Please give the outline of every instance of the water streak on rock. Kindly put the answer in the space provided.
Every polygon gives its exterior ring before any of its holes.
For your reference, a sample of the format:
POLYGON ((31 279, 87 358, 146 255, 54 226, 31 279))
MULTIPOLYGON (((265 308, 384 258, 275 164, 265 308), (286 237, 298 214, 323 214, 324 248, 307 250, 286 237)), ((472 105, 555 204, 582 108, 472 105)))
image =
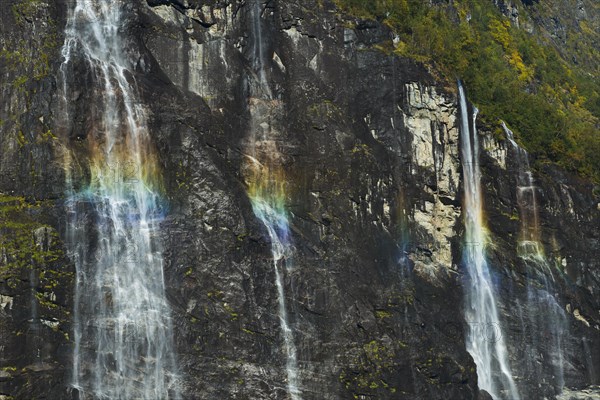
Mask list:
POLYGON ((539 211, 537 198, 539 189, 535 184, 530 166, 528 153, 516 143, 513 133, 503 121, 502 126, 516 156, 518 170, 517 175, 517 200, 520 212, 521 226, 520 240, 518 242, 517 254, 523 261, 526 267, 529 278, 527 282, 527 299, 523 307, 519 307, 518 311, 521 316, 523 336, 522 340, 526 345, 527 353, 532 356, 526 358, 526 368, 537 382, 543 381, 544 376, 543 369, 550 367, 551 371, 548 375, 552 375, 553 386, 560 392, 564 386, 564 343, 568 328, 566 314, 557 300, 555 295, 556 291, 553 273, 550 263, 546 257, 541 239, 539 220, 539 211), (550 364, 537 362, 535 355, 543 353, 543 347, 550 356, 550 364), (547 340, 538 340, 539 332, 545 332, 552 345, 548 346, 547 340))
POLYGON ((251 119, 249 137, 247 142, 245 163, 243 169, 254 213, 264 224, 270 237, 277 292, 278 310, 286 360, 287 391, 292 400, 301 400, 301 393, 298 372, 296 347, 286 305, 285 282, 285 273, 292 270, 292 251, 288 215, 285 208, 286 195, 286 179, 282 166, 282 156, 278 148, 278 131, 279 115, 283 114, 281 101, 274 97, 267 79, 265 37, 262 24, 263 8, 260 0, 256 0, 250 4, 251 27, 253 39, 251 62, 255 78, 250 84, 249 110, 251 119))

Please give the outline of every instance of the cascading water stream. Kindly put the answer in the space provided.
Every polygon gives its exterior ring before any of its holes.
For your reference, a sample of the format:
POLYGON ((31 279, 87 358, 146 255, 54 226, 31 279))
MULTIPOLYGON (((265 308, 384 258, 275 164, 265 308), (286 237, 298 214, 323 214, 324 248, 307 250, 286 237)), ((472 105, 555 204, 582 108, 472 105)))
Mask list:
POLYGON ((508 140, 516 153, 516 158, 518 166, 517 181, 517 201, 520 209, 521 229, 521 237, 519 241, 518 253, 523 256, 536 257, 543 260, 543 252, 540 245, 539 228, 539 215, 537 207, 536 193, 537 189, 533 181, 533 176, 529 166, 528 154, 525 150, 518 146, 514 139, 514 135, 502 121, 502 125, 508 140))
POLYGON ((301 400, 301 395, 298 375, 297 352, 287 312, 284 279, 285 273, 291 270, 292 262, 292 250, 288 217, 285 207, 285 178, 281 164, 281 155, 277 147, 277 130, 274 126, 278 120, 278 114, 281 114, 281 105, 279 99, 274 99, 267 78, 266 61, 262 23, 262 9, 260 0, 254 0, 251 5, 253 43, 252 64, 256 77, 254 83, 250 85, 250 94, 249 105, 251 120, 250 136, 247 143, 244 170, 245 178, 249 188, 248 192, 255 215, 263 222, 269 234, 277 289, 278 313, 286 358, 287 390, 292 400, 301 400))
MULTIPOLYGON (((560 391, 564 386, 564 366, 563 343, 568 327, 566 316, 562 308, 555 297, 554 279, 550 263, 545 256, 541 241, 539 225, 539 214, 537 202, 537 193, 538 189, 535 185, 529 163, 528 153, 516 143, 513 133, 503 121, 502 125, 507 138, 516 154, 518 170, 517 175, 517 200, 520 212, 521 226, 521 235, 518 245, 518 255, 524 262, 527 268, 527 303, 522 318, 524 327, 523 332, 523 340, 526 344, 528 355, 541 354, 540 347, 550 342, 547 352, 551 354, 552 380, 551 384, 560 391), (543 332, 548 337, 540 343, 537 339, 538 332, 543 332)), ((547 363, 537 362, 533 360, 527 364, 527 370, 536 372, 535 379, 540 383, 544 376, 542 369, 547 363)))
POLYGON ((465 229, 464 264, 468 273, 468 281, 466 285, 466 296, 465 317, 468 327, 466 348, 473 358, 477 367, 478 382, 479 388, 485 390, 495 399, 519 400, 520 396, 512 376, 511 369, 508 360, 508 354, 499 317, 495 291, 485 255, 485 248, 487 239, 483 224, 482 196, 480 187, 479 148, 476 126, 477 108, 473 113, 472 118, 469 117, 465 92, 459 81, 459 103, 461 114, 461 157, 463 172, 465 229), (494 330, 494 335, 489 335, 490 329, 494 330))
POLYGON ((94 123, 84 134, 88 145, 85 161, 74 162, 78 157, 71 150, 66 150, 65 165, 67 180, 67 244, 76 268, 73 371, 72 386, 78 391, 80 399, 179 399, 174 383, 176 372, 170 310, 165 297, 162 250, 158 235, 163 209, 158 163, 149 135, 145 112, 130 71, 134 69, 124 50, 127 44, 120 35, 127 21, 123 12, 127 3, 117 0, 77 0, 69 15, 62 52, 64 59, 61 69, 64 89, 65 126, 72 126, 73 107, 94 123), (92 86, 85 106, 75 107, 68 99, 73 97, 72 83, 82 71, 81 64, 92 86), (82 184, 72 178, 82 167, 83 162, 89 162, 89 182, 82 184))
POLYGON ((261 170, 268 175, 263 178, 258 177, 266 186, 251 189, 250 196, 254 213, 263 223, 267 229, 271 242, 271 249, 276 281, 278 303, 278 313, 285 347, 287 383, 288 391, 292 400, 301 400, 297 371, 297 352, 294 342, 293 332, 289 324, 285 298, 284 283, 284 267, 288 270, 291 263, 292 251, 290 240, 289 224, 287 215, 284 208, 283 199, 283 192, 278 192, 277 188, 282 189, 282 184, 278 184, 274 177, 270 175, 270 171, 265 171, 262 165, 261 170))

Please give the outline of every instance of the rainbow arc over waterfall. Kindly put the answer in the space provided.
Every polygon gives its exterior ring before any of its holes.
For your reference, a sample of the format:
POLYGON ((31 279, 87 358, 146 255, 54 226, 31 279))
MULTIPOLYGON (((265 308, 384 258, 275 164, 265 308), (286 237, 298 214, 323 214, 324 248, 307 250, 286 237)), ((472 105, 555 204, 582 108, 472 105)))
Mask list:
POLYGON ((166 300, 160 227, 165 208, 157 153, 150 138, 145 109, 140 100, 133 74, 134 67, 125 50, 128 42, 121 35, 128 21, 125 15, 126 3, 118 0, 77 0, 68 17, 62 54, 64 59, 61 69, 63 84, 66 127, 82 112, 91 125, 81 136, 85 137, 84 145, 70 140, 66 146, 65 165, 67 180, 67 244, 76 268, 72 386, 80 399, 179 399, 176 387, 176 367, 169 305, 166 300), (73 106, 71 84, 82 70, 82 64, 85 68, 84 74, 91 81, 85 105, 73 106))
MULTIPOLYGON (((251 156, 247 156, 245 169, 246 181, 248 185, 248 192, 254 213, 263 223, 267 230, 271 241, 271 251, 276 283, 278 304, 278 313, 286 358, 286 369, 287 389, 292 400, 301 400, 300 394, 297 361, 297 352, 294 340, 294 336, 289 321, 287 309, 284 282, 284 275, 292 266, 293 249, 291 243, 289 221, 285 205, 286 196, 284 175, 281 167, 274 165, 271 157, 260 157, 262 162, 251 156)), ((255 150, 254 146, 250 145, 250 150, 255 150)))
POLYGON ((261 0, 254 0, 250 5, 251 28, 253 39, 253 52, 251 61, 254 72, 255 83, 251 85, 249 102, 250 122, 249 136, 246 143, 244 163, 241 170, 248 187, 248 193, 254 213, 263 222, 271 241, 271 251, 277 291, 278 313, 286 361, 286 380, 287 392, 292 400, 301 400, 301 393, 298 376, 297 355, 293 332, 289 320, 286 302, 285 283, 285 273, 291 270, 293 253, 290 234, 289 220, 286 208, 286 178, 282 164, 282 156, 278 149, 278 137, 280 133, 276 127, 279 122, 279 115, 283 114, 281 101, 274 98, 268 81, 265 66, 268 61, 265 52, 261 0))

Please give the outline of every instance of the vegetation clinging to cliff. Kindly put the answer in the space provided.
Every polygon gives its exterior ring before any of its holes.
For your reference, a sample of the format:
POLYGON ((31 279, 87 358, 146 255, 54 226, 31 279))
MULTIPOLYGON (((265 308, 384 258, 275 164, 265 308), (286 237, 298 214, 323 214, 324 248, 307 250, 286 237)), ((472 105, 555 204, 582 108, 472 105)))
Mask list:
MULTIPOLYGON (((449 4, 444 3, 433 6, 420 0, 334 0, 342 9, 358 17, 378 20, 391 28, 396 35, 395 40, 382 45, 395 53, 430 65, 450 81, 458 77, 464 80, 472 101, 476 103, 485 122, 499 130, 498 120, 502 119, 515 131, 522 145, 537 158, 538 163, 551 161, 600 182, 600 82, 597 69, 600 62, 600 51, 591 46, 582 51, 581 47, 567 41, 566 48, 560 50, 535 30, 531 33, 516 26, 495 7, 491 1, 475 0, 456 0, 449 4)), ((595 43, 599 34, 582 19, 577 28, 585 44, 595 43)), ((527 17, 526 6, 521 6, 520 12, 527 17)), ((593 12, 599 12, 593 4, 593 12)))

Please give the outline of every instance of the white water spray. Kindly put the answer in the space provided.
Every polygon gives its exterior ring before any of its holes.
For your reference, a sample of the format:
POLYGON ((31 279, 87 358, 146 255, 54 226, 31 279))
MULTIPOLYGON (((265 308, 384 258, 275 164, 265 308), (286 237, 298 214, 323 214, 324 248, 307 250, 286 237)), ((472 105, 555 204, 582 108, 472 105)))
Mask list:
POLYGON ((465 241, 464 254, 464 261, 468 274, 466 293, 465 318, 468 324, 467 341, 467 350, 473 358, 477 367, 478 382, 479 388, 485 390, 495 399, 519 400, 520 396, 512 376, 507 349, 497 309, 495 290, 485 256, 485 248, 487 240, 483 225, 482 195, 480 186, 479 147, 476 126, 477 109, 475 108, 471 119, 468 112, 467 102, 463 87, 459 81, 459 99, 461 115, 461 148, 464 188, 465 241), (493 335, 487 334, 491 328, 493 335))
POLYGON ((65 155, 67 183, 69 190, 67 204, 67 243, 77 271, 75 293, 73 370, 72 385, 78 392, 80 399, 139 399, 150 400, 179 398, 174 384, 176 372, 170 310, 165 297, 162 250, 158 234, 163 211, 156 158, 149 135, 145 112, 140 100, 131 70, 135 69, 125 53, 126 44, 120 34, 127 21, 122 12, 127 3, 118 0, 77 0, 68 17, 62 54, 64 58, 61 68, 65 101, 66 126, 70 126, 74 113, 69 112, 72 82, 84 64, 93 86, 89 88, 89 103, 82 109, 92 125, 81 136, 86 137, 90 176, 89 186, 81 188, 71 179, 79 165, 72 161, 77 158, 72 153, 65 155))

